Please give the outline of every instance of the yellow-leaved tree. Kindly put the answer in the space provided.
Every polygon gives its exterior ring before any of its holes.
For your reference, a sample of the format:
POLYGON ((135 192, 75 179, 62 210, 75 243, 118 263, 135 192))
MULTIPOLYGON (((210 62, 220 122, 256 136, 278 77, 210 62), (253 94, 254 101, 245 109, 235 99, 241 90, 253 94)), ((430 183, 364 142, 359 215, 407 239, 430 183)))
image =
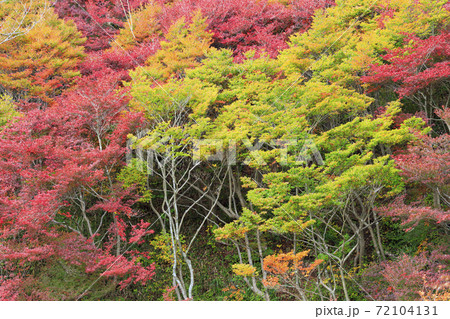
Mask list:
MULTIPOLYGON (((66 88, 78 74, 77 66, 84 56, 84 50, 82 46, 85 40, 78 31, 73 22, 69 21, 65 22, 57 17, 52 8, 47 8, 39 18, 34 27, 1 44, 0 45, 0 90, 18 100, 31 99, 35 102, 46 105, 52 102, 54 97, 61 93, 62 89, 66 88)), ((8 1, 0 6, 0 14, 11 14, 15 7, 14 1, 8 1)), ((25 25, 34 24, 31 13, 27 18, 25 25)), ((36 4, 45 4, 46 0, 38 0, 36 4)))

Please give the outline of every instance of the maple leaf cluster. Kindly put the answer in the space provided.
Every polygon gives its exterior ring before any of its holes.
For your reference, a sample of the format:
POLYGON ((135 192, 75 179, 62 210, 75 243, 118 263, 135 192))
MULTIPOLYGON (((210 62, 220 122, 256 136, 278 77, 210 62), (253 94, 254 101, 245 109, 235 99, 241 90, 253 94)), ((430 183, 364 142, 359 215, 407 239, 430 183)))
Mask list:
MULTIPOLYGON (((72 264, 83 262, 87 272, 103 271, 102 276, 130 276, 121 283, 122 288, 131 282, 145 282, 152 278, 154 268, 141 266, 135 256, 129 259, 112 251, 118 245, 113 238, 103 242, 98 237, 106 229, 109 234, 119 233, 124 244, 142 242, 142 238, 150 233, 149 223, 143 222, 132 227, 129 240, 125 233, 126 226, 120 216, 131 218, 137 214, 131 207, 140 198, 132 192, 133 188, 124 189, 119 182, 110 183, 116 171, 124 165, 126 135, 132 127, 139 127, 140 121, 138 114, 127 114, 126 109, 128 98, 126 90, 121 87, 117 74, 111 71, 98 78, 98 74, 84 78, 75 89, 57 99, 53 107, 42 110, 37 109, 29 111, 20 121, 13 124, 4 131, 0 143, 0 156, 3 160, 0 165, 0 221, 2 246, 0 256, 12 270, 16 283, 22 275, 25 279, 27 271, 34 263, 60 258, 72 264), (77 218, 82 218, 87 224, 80 226, 77 218), (73 231, 73 236, 66 238, 66 230, 73 231)), ((11 279, 1 278, 6 282, 11 279)))

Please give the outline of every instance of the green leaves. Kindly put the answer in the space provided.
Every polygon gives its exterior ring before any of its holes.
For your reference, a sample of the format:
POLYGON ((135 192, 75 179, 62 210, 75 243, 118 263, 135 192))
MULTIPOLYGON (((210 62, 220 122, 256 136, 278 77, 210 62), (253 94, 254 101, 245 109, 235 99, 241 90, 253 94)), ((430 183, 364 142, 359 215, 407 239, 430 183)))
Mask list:
POLYGON ((6 126, 8 122, 12 120, 12 119, 21 115, 20 113, 15 110, 13 101, 11 100, 13 99, 6 95, 0 95, 0 131, 6 126))
POLYGON ((304 248, 315 247, 330 268, 343 265, 352 259, 361 266, 370 249, 380 258, 384 258, 375 206, 404 191, 404 184, 392 158, 393 151, 414 139, 414 132, 425 132, 429 130, 423 120, 413 117, 403 120, 402 105, 399 101, 366 94, 360 80, 372 63, 381 62, 385 50, 401 45, 406 29, 421 35, 431 31, 435 22, 444 23, 444 12, 426 1, 411 10, 413 0, 372 1, 337 1, 336 6, 316 13, 312 26, 307 32, 293 36, 289 47, 275 59, 249 50, 239 62, 234 61, 232 51, 207 47, 208 34, 201 27, 201 18, 188 28, 183 20, 179 20, 157 54, 149 59, 145 71, 132 72, 131 90, 133 107, 146 113, 150 133, 141 141, 143 149, 151 149, 179 159, 200 161, 204 166, 199 178, 191 183, 202 181, 196 189, 216 203, 229 219, 213 232, 218 240, 227 240, 249 247, 256 244, 262 255, 261 241, 274 234, 283 234, 282 238, 304 248), (202 180, 221 177, 220 190, 213 194, 202 180), (234 154, 236 161, 231 163, 222 157, 210 166, 210 156, 221 152, 234 154), (409 11, 424 30, 412 25, 401 26, 400 22, 409 11), (372 241, 368 250, 365 242, 369 234, 372 241), (431 15, 431 11, 439 16, 436 21, 431 15), (194 146, 200 140, 201 148, 194 146), (192 30, 198 30, 198 38, 192 30))

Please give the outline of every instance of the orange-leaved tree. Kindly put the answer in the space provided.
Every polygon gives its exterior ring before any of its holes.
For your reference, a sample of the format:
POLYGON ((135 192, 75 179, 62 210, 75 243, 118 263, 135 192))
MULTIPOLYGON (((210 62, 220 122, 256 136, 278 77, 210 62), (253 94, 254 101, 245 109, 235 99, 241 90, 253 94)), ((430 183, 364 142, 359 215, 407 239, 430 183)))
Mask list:
MULTIPOLYGON (((0 91, 11 96, 16 100, 29 100, 45 105, 50 104, 55 96, 59 95, 62 89, 66 88, 78 74, 77 66, 84 56, 83 49, 81 45, 85 40, 77 30, 72 22, 65 22, 57 17, 50 7, 42 15, 34 28, 10 40, 0 44, 0 91)), ((5 11, 3 5, 7 7, 10 2, 2 5, 0 13, 5 11)))
POLYGON ((264 258, 264 269, 268 275, 263 281, 264 286, 270 289, 274 289, 278 291, 292 296, 300 300, 306 300, 305 287, 308 283, 307 279, 311 276, 311 272, 320 264, 324 261, 322 259, 318 259, 309 264, 305 263, 304 258, 308 256, 309 250, 308 250, 297 253, 292 252, 270 255, 264 258))

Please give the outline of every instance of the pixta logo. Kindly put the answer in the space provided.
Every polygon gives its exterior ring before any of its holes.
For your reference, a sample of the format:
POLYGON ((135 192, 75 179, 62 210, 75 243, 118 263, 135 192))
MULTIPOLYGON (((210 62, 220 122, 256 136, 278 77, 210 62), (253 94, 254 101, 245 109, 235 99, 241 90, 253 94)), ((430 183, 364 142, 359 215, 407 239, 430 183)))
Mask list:
POLYGON ((317 147, 312 138, 306 138, 302 140, 297 140, 293 139, 285 140, 280 139, 262 142, 260 141, 252 142, 248 139, 236 140, 206 139, 191 139, 189 145, 180 146, 178 145, 170 145, 173 141, 170 137, 166 137, 155 140, 154 138, 149 144, 146 140, 147 132, 143 131, 127 141, 127 165, 135 167, 150 174, 156 169, 161 158, 167 159, 178 156, 188 158, 196 164, 203 162, 220 162, 224 165, 232 166, 235 165, 249 165, 264 166, 269 164, 265 158, 264 153, 270 151, 276 151, 276 161, 279 166, 288 166, 305 165, 313 163, 317 165, 324 165, 323 159, 317 147))

